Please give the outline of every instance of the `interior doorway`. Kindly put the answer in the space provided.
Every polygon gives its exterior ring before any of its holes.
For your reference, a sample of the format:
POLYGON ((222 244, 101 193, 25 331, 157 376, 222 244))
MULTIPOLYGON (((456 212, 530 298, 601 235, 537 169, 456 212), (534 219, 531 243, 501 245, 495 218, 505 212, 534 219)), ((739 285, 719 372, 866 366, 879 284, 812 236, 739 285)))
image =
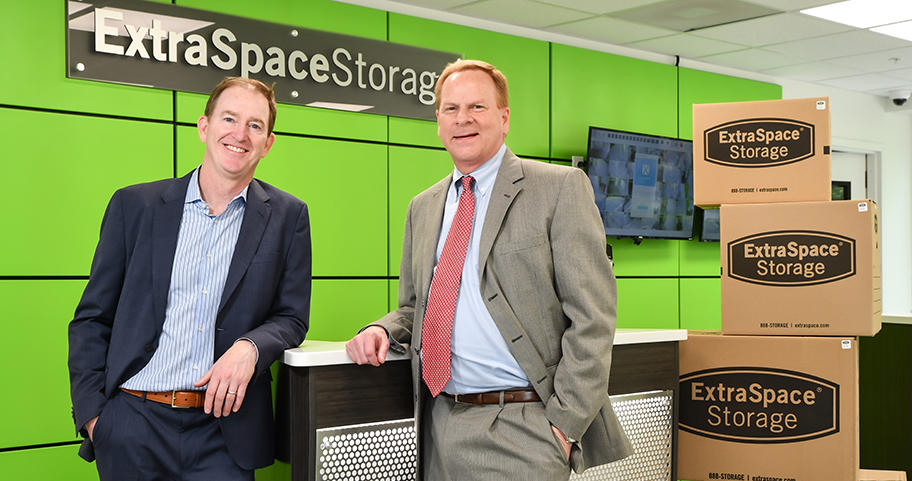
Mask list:
POLYGON ((867 186, 867 170, 866 154, 838 151, 833 151, 831 158, 831 179, 833 183, 833 200, 856 200, 869 198, 867 186))

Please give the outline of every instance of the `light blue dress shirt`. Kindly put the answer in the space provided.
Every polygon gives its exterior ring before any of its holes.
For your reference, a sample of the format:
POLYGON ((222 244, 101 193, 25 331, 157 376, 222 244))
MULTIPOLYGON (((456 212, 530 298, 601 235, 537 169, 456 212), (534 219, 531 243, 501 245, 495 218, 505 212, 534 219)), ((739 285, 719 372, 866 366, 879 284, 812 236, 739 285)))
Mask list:
POLYGON ((158 347, 148 364, 134 376, 123 384, 123 388, 144 391, 192 390, 194 385, 214 364, 214 343, 216 315, 239 234, 246 206, 247 187, 227 205, 226 209, 218 216, 210 215, 209 206, 202 198, 199 186, 197 169, 191 176, 186 196, 172 271, 164 324, 158 347))
MULTIPOLYGON (((445 392, 452 394, 464 394, 502 390, 529 386, 530 382, 516 361, 486 308, 480 289, 479 266, 479 251, 481 234, 490 200, 490 195, 507 147, 503 144, 497 153, 476 170, 464 175, 471 175, 475 180, 473 191, 475 202, 473 226, 467 250, 455 311, 451 343, 451 378, 444 388, 445 392)), ((441 232, 436 251, 436 262, 440 259, 444 244, 458 206, 458 200, 462 189, 460 179, 464 174, 454 168, 453 180, 448 189, 441 232)))

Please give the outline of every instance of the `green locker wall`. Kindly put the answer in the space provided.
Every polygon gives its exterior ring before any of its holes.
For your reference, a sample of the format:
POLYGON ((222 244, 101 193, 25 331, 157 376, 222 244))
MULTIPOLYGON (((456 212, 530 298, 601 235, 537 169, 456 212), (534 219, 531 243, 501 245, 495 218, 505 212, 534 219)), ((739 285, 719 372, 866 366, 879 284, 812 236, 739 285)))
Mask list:
POLYGON ((568 159, 574 155, 585 155, 588 137, 588 127, 592 126, 671 137, 677 137, 677 100, 676 67, 556 44, 551 45, 552 94, 551 98, 552 118, 551 130, 552 142, 551 157, 568 159))
MULTIPOLYGON (((11 205, 0 213, 5 235, 0 236, 0 321, 8 334, 0 340, 0 364, 7 366, 0 378, 5 386, 26 386, 39 400, 25 407, 1 400, 0 471, 17 479, 95 479, 94 467, 76 458, 66 371, 66 326, 85 284, 104 208, 113 191, 122 186, 186 173, 200 162, 203 150, 195 128, 207 96, 64 78, 64 2, 26 2, 7 12, 7 29, 0 30, 0 58, 5 59, 0 81, 0 128, 14 135, 6 162, 11 205)), ((778 86, 683 69, 608 54, 322 0, 268 0, 255 4, 240 0, 180 0, 184 6, 454 52, 493 62, 509 76, 512 119, 507 143, 518 155, 559 163, 585 153, 587 129, 591 125, 669 136, 689 137, 689 105, 695 102, 777 98, 782 92, 778 86)), ((435 122, 280 105, 276 124, 277 142, 256 175, 300 197, 310 205, 314 246, 314 274, 311 340, 345 340, 364 324, 395 307, 402 234, 409 199, 452 171, 452 164, 436 136, 435 122)), ((630 241, 613 239, 619 290, 619 326, 663 328, 713 326, 719 315, 705 306, 718 305, 719 245, 677 241, 646 241, 637 246, 630 241)), ((258 472, 258 479, 279 479, 288 468, 282 465, 258 472)))
POLYGON ((389 236, 389 274, 398 278, 400 268, 404 230, 408 205, 412 198, 434 184, 454 170, 453 162, 445 150, 435 150, 390 146, 389 151, 389 200, 388 204, 389 220, 388 228, 389 236))
POLYGON ((77 456, 78 446, 53 446, 39 448, 0 452, 0 466, 6 479, 21 481, 42 481, 55 480, 78 481, 98 481, 98 475, 94 464, 87 463, 77 456))
MULTIPOLYGON (((74 440, 75 436, 70 410, 68 373, 66 365, 67 347, 66 323, 86 284, 86 280, 2 280, 0 284, 4 335, 0 337, 0 364, 5 367, 0 371, 0 382, 9 389, 8 394, 0 397, 0 450, 74 440), (13 396, 14 392, 27 393, 13 396)), ((0 473, 6 473, 1 467, 0 473)))
POLYGON ((87 275, 98 236, 98 228, 108 201, 115 188, 145 180, 171 176, 172 137, 170 126, 163 124, 0 108, 0 128, 11 134, 5 166, 5 178, 16 181, 6 183, 6 197, 13 199, 15 208, 0 209, 0 222, 7 234, 0 237, 0 251, 5 254, 0 269, 0 276, 48 275, 87 275))
POLYGON ((306 201, 309 209, 314 253, 312 274, 317 277, 383 277, 387 276, 387 179, 387 150, 386 145, 294 137, 278 136, 274 149, 260 164, 257 170, 258 178, 276 185, 306 201))

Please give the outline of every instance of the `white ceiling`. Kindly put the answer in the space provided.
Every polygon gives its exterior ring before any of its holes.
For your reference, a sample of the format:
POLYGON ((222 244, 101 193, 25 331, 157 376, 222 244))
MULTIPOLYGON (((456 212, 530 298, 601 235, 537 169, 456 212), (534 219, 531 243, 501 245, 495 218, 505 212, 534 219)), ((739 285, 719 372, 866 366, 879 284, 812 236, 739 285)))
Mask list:
POLYGON ((746 0, 742 2, 780 11, 767 16, 684 32, 620 19, 620 12, 648 5, 669 4, 677 1, 700 2, 693 0, 339 0, 344 2, 518 35, 573 44, 607 51, 642 52, 639 57, 650 54, 669 57, 679 56, 684 67, 689 59, 700 63, 782 77, 886 97, 892 89, 912 90, 912 42, 800 14, 799 10, 838 2, 833 0, 746 0))

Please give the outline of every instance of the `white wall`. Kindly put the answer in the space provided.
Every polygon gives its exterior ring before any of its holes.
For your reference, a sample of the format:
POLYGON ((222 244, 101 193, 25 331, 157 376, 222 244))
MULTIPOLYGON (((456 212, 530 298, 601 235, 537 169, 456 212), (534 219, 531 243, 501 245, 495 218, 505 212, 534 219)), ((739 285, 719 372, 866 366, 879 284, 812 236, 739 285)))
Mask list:
POLYGON ((829 96, 832 109, 831 121, 833 145, 836 149, 869 153, 880 152, 880 206, 882 219, 883 289, 883 316, 912 319, 912 114, 886 111, 889 100, 881 97, 780 78, 775 78, 774 82, 783 86, 783 98, 797 98, 829 96))

